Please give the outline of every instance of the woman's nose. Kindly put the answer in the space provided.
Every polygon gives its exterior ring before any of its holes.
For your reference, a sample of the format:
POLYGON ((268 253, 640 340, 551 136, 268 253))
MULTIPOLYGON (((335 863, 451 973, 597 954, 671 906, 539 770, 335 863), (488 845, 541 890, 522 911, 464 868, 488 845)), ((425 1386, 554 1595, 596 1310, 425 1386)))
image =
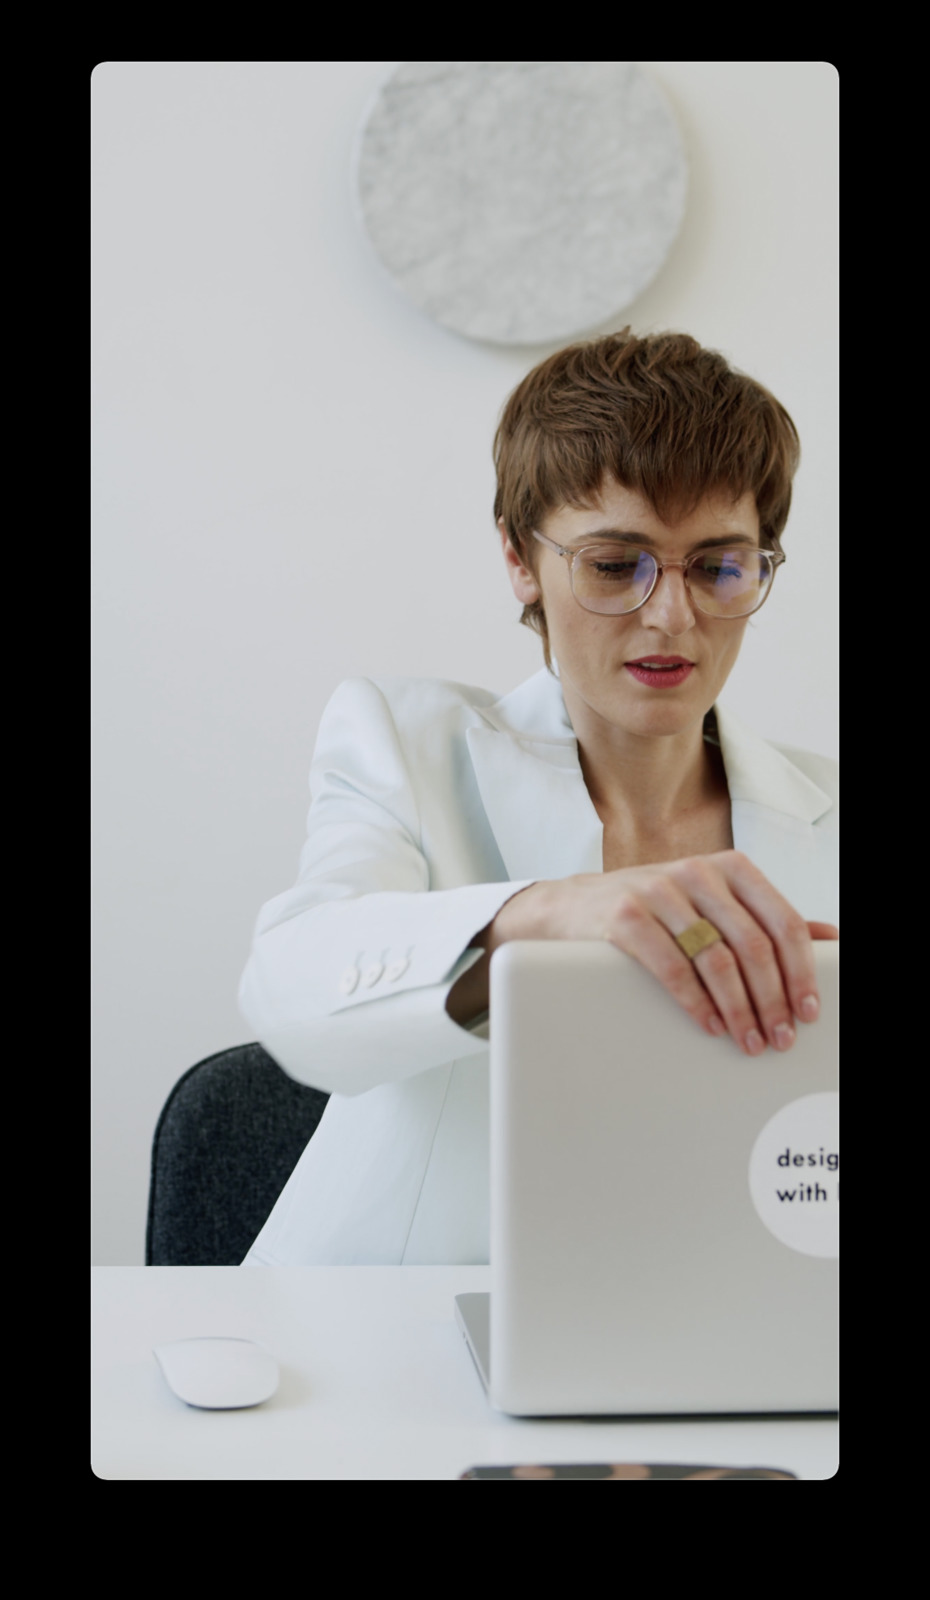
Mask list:
POLYGON ((654 590, 641 610, 641 615, 646 623, 660 629, 670 637, 678 637, 688 632, 695 624, 694 612, 684 579, 684 572, 678 568, 666 568, 659 576, 654 590))

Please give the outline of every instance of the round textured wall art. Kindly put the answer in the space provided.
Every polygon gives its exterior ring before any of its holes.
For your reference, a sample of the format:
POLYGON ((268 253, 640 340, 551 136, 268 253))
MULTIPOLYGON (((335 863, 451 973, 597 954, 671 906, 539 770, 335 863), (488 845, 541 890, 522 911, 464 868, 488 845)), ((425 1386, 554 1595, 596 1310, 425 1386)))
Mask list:
POLYGON ((407 62, 380 89, 360 136, 357 178, 363 221, 374 248, 396 284, 432 319, 466 337, 507 344, 543 343, 576 335, 624 309, 654 278, 676 237, 684 210, 688 174, 680 136, 668 104, 654 83, 634 64, 626 62, 407 62))

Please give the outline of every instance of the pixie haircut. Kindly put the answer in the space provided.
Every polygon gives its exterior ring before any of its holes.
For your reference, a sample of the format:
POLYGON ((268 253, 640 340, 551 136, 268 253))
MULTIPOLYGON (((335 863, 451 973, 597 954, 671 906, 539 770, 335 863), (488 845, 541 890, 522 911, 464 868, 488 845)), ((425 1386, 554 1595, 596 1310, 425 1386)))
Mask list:
MULTIPOLYGON (((618 333, 567 347, 544 360, 523 379, 505 403, 493 445, 498 484, 494 508, 523 564, 536 574, 536 547, 531 535, 549 513, 567 505, 581 508, 591 503, 608 477, 642 496, 665 522, 690 513, 707 494, 725 494, 736 500, 749 491, 755 498, 764 546, 782 532, 790 509, 792 480, 799 461, 799 438, 791 417, 768 390, 688 335, 668 332, 638 338, 627 328, 618 333)), ((551 667, 547 624, 541 600, 525 606, 520 620, 541 634, 547 665, 551 667)))

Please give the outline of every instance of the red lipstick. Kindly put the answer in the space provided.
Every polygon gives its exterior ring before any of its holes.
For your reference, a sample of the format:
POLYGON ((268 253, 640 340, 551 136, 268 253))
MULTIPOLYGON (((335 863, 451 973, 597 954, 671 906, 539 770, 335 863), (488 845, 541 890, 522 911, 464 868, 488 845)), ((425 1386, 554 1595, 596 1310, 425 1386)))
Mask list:
POLYGON ((652 688, 672 688, 684 683, 693 669, 694 663, 686 658, 679 656, 650 655, 624 664, 626 668, 637 681, 652 688))

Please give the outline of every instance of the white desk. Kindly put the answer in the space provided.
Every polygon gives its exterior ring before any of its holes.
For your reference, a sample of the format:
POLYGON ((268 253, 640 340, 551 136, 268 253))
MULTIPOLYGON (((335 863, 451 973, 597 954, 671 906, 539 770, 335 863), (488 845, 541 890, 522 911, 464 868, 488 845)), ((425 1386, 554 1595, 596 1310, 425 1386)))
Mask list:
POLYGON ((108 1480, 456 1479, 471 1465, 600 1461, 683 1462, 781 1467, 813 1480, 833 1477, 838 1463, 837 1423, 827 1420, 638 1422, 519 1420, 492 1411, 452 1315, 454 1294, 488 1288, 488 1268, 99 1268, 92 1270, 93 1344, 92 1465, 97 1477, 108 1480), (204 1412, 187 1407, 168 1390, 151 1350, 159 1342, 195 1335, 225 1335, 251 1338, 272 1350, 281 1365, 281 1387, 270 1402, 249 1411, 204 1412))

